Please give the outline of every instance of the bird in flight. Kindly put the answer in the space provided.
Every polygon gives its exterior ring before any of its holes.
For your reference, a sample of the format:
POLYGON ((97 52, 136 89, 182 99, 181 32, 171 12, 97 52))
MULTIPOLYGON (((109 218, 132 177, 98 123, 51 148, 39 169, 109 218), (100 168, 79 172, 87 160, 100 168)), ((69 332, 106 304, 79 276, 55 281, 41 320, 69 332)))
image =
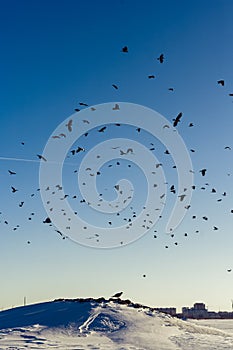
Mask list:
POLYGON ((155 77, 155 75, 148 75, 149 80, 150 79, 154 79, 155 77))
POLYGON ((182 116, 182 112, 180 112, 174 120, 173 118, 173 127, 176 127, 180 121, 180 120, 182 116))
POLYGON ((13 193, 17 192, 18 191, 15 187, 11 186, 12 192, 13 193))
POLYGON ((225 84, 224 80, 218 80, 217 83, 222 86, 226 85, 225 84))
POLYGON ((118 88, 118 86, 114 84, 112 84, 112 87, 117 90, 118 88))
POLYGON ((37 156, 40 160, 47 161, 47 159, 41 155, 37 154, 37 156))
POLYGON ((156 59, 159 60, 160 63, 163 63, 164 61, 164 54, 160 54, 160 56, 156 59))
POLYGON ((42 222, 45 223, 51 223, 51 219, 48 217, 42 222))
POLYGON ((69 132, 72 132, 72 125, 73 121, 71 118, 66 125, 68 129, 69 132))
POLYGON ((9 174, 11 175, 15 175, 17 173, 10 170, 8 170, 9 174))
POLYGON ((121 51, 124 53, 128 53, 128 47, 126 46, 124 46, 121 51))
POLYGON ((79 102, 79 105, 82 106, 86 106, 87 108, 88 104, 81 102, 79 102))
POLYGON ((204 176, 205 176, 207 169, 202 169, 198 172, 201 172, 201 175, 204 176))
POLYGON ((100 132, 104 132, 106 130, 106 126, 105 126, 101 128, 97 131, 100 132))

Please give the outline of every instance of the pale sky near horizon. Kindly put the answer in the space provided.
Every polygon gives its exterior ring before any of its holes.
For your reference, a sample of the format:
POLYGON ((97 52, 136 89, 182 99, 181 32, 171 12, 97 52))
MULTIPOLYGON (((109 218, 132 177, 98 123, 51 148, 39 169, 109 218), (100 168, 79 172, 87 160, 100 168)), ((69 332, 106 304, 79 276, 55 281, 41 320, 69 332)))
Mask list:
MULTIPOLYGON (((1 77, 0 200, 0 253, 1 275, 0 309, 23 304, 23 297, 27 296, 28 304, 63 297, 67 298, 109 296, 118 291, 124 291, 123 297, 152 306, 173 306, 179 308, 193 305, 196 301, 204 302, 210 310, 230 310, 233 297, 233 237, 232 233, 233 217, 233 143, 232 139, 233 123, 233 87, 233 72, 231 68, 233 60, 232 40, 233 36, 232 2, 227 0, 201 1, 100 1, 14 1, 0 1, 0 26, 2 49, 0 70, 1 77), (43 220, 48 216, 43 206, 39 191, 39 164, 37 154, 42 154, 46 142, 57 126, 74 113, 75 108, 84 109, 78 102, 84 102, 90 106, 117 101, 136 103, 160 112, 171 124, 179 112, 183 114, 177 129, 184 141, 192 159, 195 186, 190 209, 175 233, 175 238, 165 234, 166 220, 174 204, 174 196, 169 190, 171 183, 177 185, 177 176, 171 157, 164 155, 164 148, 145 131, 136 132, 134 128, 124 127, 120 133, 110 128, 102 136, 106 138, 127 136, 147 146, 152 143, 156 145, 154 153, 163 165, 168 186, 168 192, 163 218, 144 236, 135 242, 123 247, 111 249, 96 249, 82 246, 60 236, 53 227, 43 224, 43 220), (162 65, 157 59, 162 52, 165 58, 162 65), (199 171, 204 168, 208 169, 204 178, 199 171), (128 47, 128 53, 120 52, 124 45, 128 47), (216 82, 224 79, 226 85, 222 86, 216 82), (11 186, 19 190, 12 194, 11 186), (147 75, 155 75, 155 79, 149 79, 147 75), (8 170, 14 171, 17 175, 10 175, 8 170), (116 84, 118 89, 113 89, 112 84, 116 84), (34 160, 28 162, 19 159, 34 160)), ((104 190, 108 186, 113 186, 118 176, 131 177, 137 191, 136 202, 143 201, 146 187, 140 171, 135 166, 133 176, 125 162, 121 168, 102 167, 103 179, 97 184, 107 200, 114 198, 114 192, 104 190)), ((83 136, 77 143, 89 150, 100 141, 99 133, 94 129, 88 137, 83 136)), ((64 174, 64 185, 74 192, 76 184, 68 176, 70 159, 64 174)))

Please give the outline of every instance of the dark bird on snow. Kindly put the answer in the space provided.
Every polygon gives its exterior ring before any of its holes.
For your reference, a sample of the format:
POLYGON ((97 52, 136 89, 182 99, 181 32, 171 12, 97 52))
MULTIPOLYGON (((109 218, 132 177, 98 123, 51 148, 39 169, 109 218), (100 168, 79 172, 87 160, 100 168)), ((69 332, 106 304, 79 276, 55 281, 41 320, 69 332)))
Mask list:
POLYGON ((123 292, 119 292, 115 294, 111 297, 114 298, 120 298, 122 296, 123 292))
POLYGON ((182 112, 180 112, 174 120, 173 118, 173 127, 176 127, 180 121, 180 120, 182 116, 182 112))
POLYGON ((115 106, 111 109, 115 110, 119 110, 120 109, 119 104, 115 104, 115 106))
POLYGON ((160 63, 163 63, 164 61, 164 54, 162 54, 156 59, 159 60, 160 63))

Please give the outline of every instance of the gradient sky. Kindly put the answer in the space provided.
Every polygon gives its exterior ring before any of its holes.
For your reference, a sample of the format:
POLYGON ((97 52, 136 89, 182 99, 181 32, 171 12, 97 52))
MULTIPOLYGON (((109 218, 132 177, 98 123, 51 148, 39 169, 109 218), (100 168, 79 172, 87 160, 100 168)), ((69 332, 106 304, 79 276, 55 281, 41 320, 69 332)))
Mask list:
MULTIPOLYGON (((0 309, 23 304, 23 297, 27 296, 28 303, 50 300, 59 297, 67 298, 109 296, 118 291, 123 291, 126 298, 152 306, 190 306, 197 301, 205 302, 211 310, 230 310, 233 297, 233 272, 228 274, 227 269, 233 268, 233 237, 232 233, 233 209, 233 143, 232 139, 233 121, 233 98, 228 95, 233 92, 233 51, 232 47, 233 31, 233 5, 230 0, 162 1, 33 1, 0 1, 1 60, 0 71, 1 80, 0 201, 0 253, 1 275, 0 309), (189 212, 175 232, 175 238, 165 234, 166 218, 172 207, 175 197, 168 193, 164 216, 151 231, 137 241, 124 247, 106 250, 84 247, 67 239, 63 240, 52 228, 41 223, 47 216, 37 189, 39 185, 39 164, 36 154, 42 154, 45 144, 55 128, 73 113, 79 102, 84 102, 91 106, 112 101, 132 102, 154 109, 170 121, 181 111, 183 116, 177 128, 188 149, 195 149, 196 153, 190 153, 195 171, 195 188, 189 212), (161 65, 156 58, 163 52, 166 60, 161 65), (3 158, 29 159, 36 162, 9 160, 3 158), (130 49, 127 54, 120 52, 125 44, 130 49), (203 167, 208 170, 204 178, 199 172, 203 167), (11 185, 19 189, 16 194, 11 194, 11 185), (225 87, 216 83, 221 79, 225 79, 225 87), (16 171, 16 175, 9 176, 8 170, 16 171), (154 230, 158 230, 158 238, 153 238, 154 230), (154 74, 157 79, 148 79, 149 74, 154 74), (112 89, 112 84, 119 85, 119 90, 112 89), (23 208, 19 208, 20 201, 25 201, 23 208), (213 186, 218 193, 210 193, 213 186), (208 216, 208 221, 203 221, 202 216, 208 216), (195 125, 188 128, 190 121, 195 125), (229 145, 232 150, 223 149, 229 145), (214 231, 214 225, 220 229, 214 231), (174 91, 167 91, 172 86, 174 91)), ((155 155, 165 166, 165 175, 169 184, 176 183, 176 173, 171 159, 164 155, 162 147, 158 146, 160 153, 155 155)), ((124 133, 147 146, 152 141, 147 133, 142 131, 139 138, 134 131, 126 127, 124 133)), ((86 141, 85 147, 92 147, 99 139, 95 136, 86 141)), ((106 173, 102 185, 111 184, 112 178, 106 173)), ((69 177, 65 171, 64 182, 71 186, 69 177)), ((143 198, 144 189, 143 184, 138 197, 143 198)), ((139 179, 134 175, 137 187, 139 179)))

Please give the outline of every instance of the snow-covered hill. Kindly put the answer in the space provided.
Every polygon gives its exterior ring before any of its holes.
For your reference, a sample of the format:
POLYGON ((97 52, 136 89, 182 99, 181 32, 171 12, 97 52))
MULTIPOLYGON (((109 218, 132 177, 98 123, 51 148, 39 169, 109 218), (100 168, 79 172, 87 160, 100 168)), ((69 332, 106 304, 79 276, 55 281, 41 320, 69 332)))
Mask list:
POLYGON ((128 300, 112 299, 107 300, 103 298, 96 299, 88 298, 89 299, 59 300, 26 306, 0 312, 0 350, 47 349, 78 350, 109 350, 173 350, 178 349, 189 350, 212 350, 233 349, 233 335, 213 328, 208 328, 174 318, 158 312, 151 308, 133 303, 128 300))

